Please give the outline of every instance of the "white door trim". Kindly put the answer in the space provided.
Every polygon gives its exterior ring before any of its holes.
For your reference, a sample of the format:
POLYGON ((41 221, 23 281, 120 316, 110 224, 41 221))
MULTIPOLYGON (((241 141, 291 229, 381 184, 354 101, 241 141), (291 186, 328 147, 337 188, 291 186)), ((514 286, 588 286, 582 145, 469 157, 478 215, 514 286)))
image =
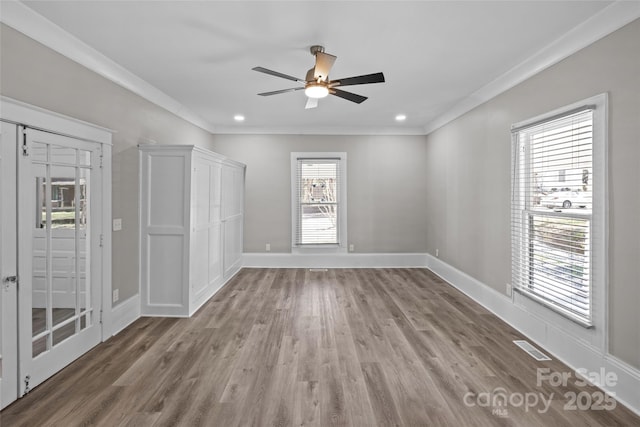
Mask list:
POLYGON ((17 284, 9 283, 4 281, 4 277, 17 276, 17 266, 15 242, 17 238, 16 231, 16 189, 15 185, 16 171, 16 140, 17 126, 13 124, 0 122, 0 285, 0 352, 2 363, 0 375, 0 410, 17 398, 18 386, 17 368, 18 364, 17 343, 17 284))

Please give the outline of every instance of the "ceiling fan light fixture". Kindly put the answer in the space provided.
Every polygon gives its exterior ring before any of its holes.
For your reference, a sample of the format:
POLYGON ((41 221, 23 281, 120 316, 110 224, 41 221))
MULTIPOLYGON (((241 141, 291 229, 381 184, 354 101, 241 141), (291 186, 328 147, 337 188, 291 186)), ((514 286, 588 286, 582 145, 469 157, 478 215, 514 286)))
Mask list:
POLYGON ((329 95, 329 89, 324 85, 319 84, 315 83, 309 83, 305 88, 305 95, 310 98, 323 98, 329 95))
POLYGON ((324 47, 317 45, 313 45, 310 49, 311 54, 315 57, 315 63, 313 67, 307 71, 306 76, 304 80, 290 75, 285 74, 262 67, 255 67, 251 69, 266 74, 304 84, 293 88, 260 93, 257 95, 264 96, 268 96, 297 91, 304 90, 307 97, 307 102, 304 109, 311 109, 317 107, 319 99, 332 95, 357 104, 360 104, 369 98, 343 90, 343 86, 359 85, 385 82, 384 74, 381 72, 344 78, 336 80, 329 80, 330 71, 337 57, 324 52, 324 47))

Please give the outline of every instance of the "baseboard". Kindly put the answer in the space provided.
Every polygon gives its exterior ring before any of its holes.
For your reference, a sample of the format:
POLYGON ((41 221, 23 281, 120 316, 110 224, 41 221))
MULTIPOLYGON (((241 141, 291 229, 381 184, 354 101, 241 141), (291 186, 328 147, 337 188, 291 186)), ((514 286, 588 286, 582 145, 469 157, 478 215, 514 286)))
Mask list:
POLYGON ((616 373, 617 379, 614 386, 594 384, 603 390, 615 396, 616 400, 640 416, 640 371, 615 357, 576 340, 573 336, 550 324, 545 325, 544 320, 525 310, 512 302, 512 299, 439 259, 427 254, 427 267, 433 272, 516 329, 540 347, 553 355, 573 370, 583 369, 590 373, 616 373))
POLYGON ((360 253, 330 254, 303 254, 281 253, 243 253, 243 267, 252 268, 385 268, 418 267, 424 268, 427 264, 427 253, 360 253))
POLYGON ((119 304, 113 307, 111 317, 111 325, 112 335, 115 335, 123 330, 128 326, 141 317, 141 308, 140 295, 138 294, 131 297, 119 304))

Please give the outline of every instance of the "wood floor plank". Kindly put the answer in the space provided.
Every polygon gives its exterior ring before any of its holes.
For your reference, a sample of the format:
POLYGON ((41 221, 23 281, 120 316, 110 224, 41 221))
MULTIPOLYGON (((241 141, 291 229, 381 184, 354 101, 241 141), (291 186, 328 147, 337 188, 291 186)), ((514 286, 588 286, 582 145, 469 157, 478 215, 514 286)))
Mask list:
POLYGON ((402 422, 390 390, 383 372, 378 363, 372 363, 366 362, 362 364, 362 370, 374 413, 374 417, 379 425, 390 426, 401 426, 402 422))
POLYGON ((134 413, 125 415, 121 420, 117 420, 111 425, 115 425, 119 427, 146 427, 154 425, 157 420, 161 414, 157 413, 134 413))
MULTIPOLYGON (((368 394, 365 380, 355 345, 354 338, 348 322, 346 313, 344 309, 346 301, 344 294, 344 287, 338 286, 334 289, 335 305, 334 318, 334 335, 339 361, 343 387, 347 409, 352 425, 367 427, 376 424, 368 394)), ((332 271, 335 275, 333 279, 345 285, 346 276, 341 274, 344 270, 332 271)))
POLYGON ((320 421, 320 402, 318 381, 297 381, 297 393, 294 399, 293 425, 298 426, 321 426, 320 421))
POLYGON ((640 426, 640 418, 619 403, 611 410, 567 410, 567 394, 584 392, 593 396, 602 392, 593 386, 536 384, 539 367, 559 374, 573 372, 558 360, 536 362, 511 341, 526 338, 427 269, 329 269, 325 270, 244 268, 190 319, 143 318, 88 353, 0 413, 1 426, 223 426, 475 426, 640 426), (488 404, 500 394, 544 397, 549 405, 532 407, 488 404))

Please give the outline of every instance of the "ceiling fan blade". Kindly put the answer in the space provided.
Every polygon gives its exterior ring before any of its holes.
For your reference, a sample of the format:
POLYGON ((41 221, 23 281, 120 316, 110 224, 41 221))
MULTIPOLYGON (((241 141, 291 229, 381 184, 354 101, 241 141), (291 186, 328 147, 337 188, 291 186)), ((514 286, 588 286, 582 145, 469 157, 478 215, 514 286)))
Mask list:
POLYGON ((321 78, 321 81, 326 81, 328 77, 330 71, 337 57, 333 55, 327 54, 323 52, 317 52, 315 55, 316 59, 316 63, 314 71, 314 78, 316 81, 321 78))
POLYGON ((318 98, 314 98, 308 97, 305 107, 305 109, 309 109, 316 108, 318 105, 318 98))
POLYGON ((368 98, 360 95, 345 91, 333 88, 329 90, 331 94, 342 98, 359 104, 363 102, 368 98))
POLYGON ((260 93, 257 95, 264 96, 268 96, 273 95, 290 92, 301 90, 305 89, 303 88, 305 87, 296 87, 298 88, 293 88, 280 90, 268 92, 260 93))
POLYGON ((298 82, 305 83, 305 81, 292 76, 288 75, 275 71, 267 69, 263 67, 253 67, 252 70, 260 72, 274 76, 279 77, 298 82))
POLYGON ((330 86, 341 86, 354 85, 376 83, 380 83, 385 82, 384 74, 380 72, 376 73, 365 75, 340 79, 330 81, 330 86))

